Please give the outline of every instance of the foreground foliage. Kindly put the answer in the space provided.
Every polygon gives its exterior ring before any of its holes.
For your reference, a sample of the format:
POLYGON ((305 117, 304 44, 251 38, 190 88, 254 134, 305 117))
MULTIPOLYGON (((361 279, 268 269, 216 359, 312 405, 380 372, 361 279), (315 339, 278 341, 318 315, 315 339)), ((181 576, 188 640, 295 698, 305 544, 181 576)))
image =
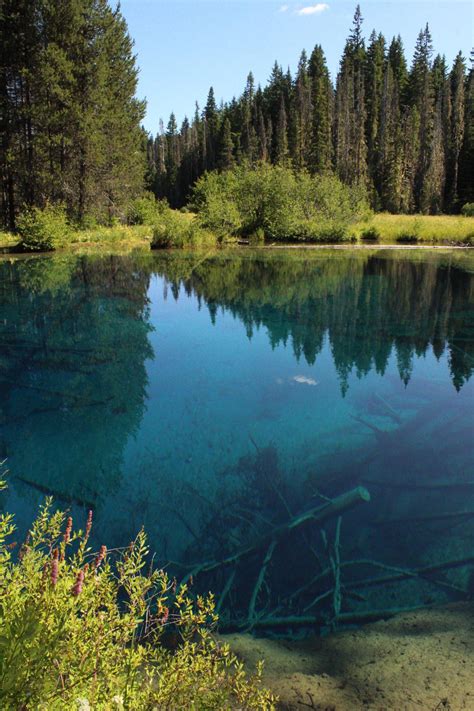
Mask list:
POLYGON ((15 560, 7 541, 14 531, 13 517, 8 514, 0 516, 0 707, 6 711, 16 709, 68 710, 73 709, 127 709, 141 711, 148 709, 273 709, 272 695, 260 688, 262 668, 258 667, 255 677, 247 678, 241 665, 226 645, 217 644, 210 633, 217 619, 212 596, 192 600, 185 585, 178 589, 163 571, 149 570, 146 566, 147 548, 145 535, 142 531, 126 550, 114 555, 114 564, 104 545, 95 555, 88 544, 92 521, 90 512, 84 531, 74 531, 72 519, 61 512, 53 511, 51 500, 47 500, 15 560))
POLYGON ((220 173, 207 173, 197 181, 193 197, 193 205, 197 212, 199 224, 217 234, 221 239, 227 236, 245 236, 257 241, 264 239, 285 241, 290 240, 325 242, 344 241, 350 239, 349 226, 358 220, 366 218, 370 213, 365 197, 365 191, 361 186, 347 187, 334 175, 312 176, 305 171, 295 171, 288 167, 261 163, 255 167, 242 166, 220 173))

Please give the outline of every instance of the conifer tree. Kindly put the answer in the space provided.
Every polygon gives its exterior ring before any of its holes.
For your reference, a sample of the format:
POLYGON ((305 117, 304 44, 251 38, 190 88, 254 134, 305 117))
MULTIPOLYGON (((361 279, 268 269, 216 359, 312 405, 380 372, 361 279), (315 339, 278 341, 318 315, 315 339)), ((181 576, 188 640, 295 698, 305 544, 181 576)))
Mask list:
POLYGON ((285 164, 288 160, 289 155, 288 144, 288 136, 287 115, 283 93, 280 100, 280 108, 275 139, 275 162, 279 164, 285 164))
POLYGON ((122 214, 123 204, 142 189, 145 173, 145 145, 140 124, 144 114, 144 104, 135 99, 137 72, 132 42, 119 9, 112 9, 106 0, 64 0, 60 3, 49 0, 3 0, 0 21, 0 89, 2 121, 1 128, 2 154, 0 158, 3 188, 3 217, 13 228, 18 210, 24 205, 42 206, 48 202, 65 202, 71 216, 81 221, 89 211, 103 218, 122 214))
POLYGON ((293 156, 295 167, 299 169, 305 168, 310 164, 311 146, 312 110, 311 83, 308 71, 308 59, 305 51, 303 51, 300 57, 296 78, 294 92, 294 116, 295 132, 294 139, 295 143, 293 156))
POLYGON ((231 168, 235 163, 233 154, 234 146, 232 136, 231 126, 229 118, 225 118, 221 125, 221 129, 219 139, 219 154, 218 167, 222 170, 231 168))
POLYGON ((332 167, 333 152, 332 135, 333 111, 333 90, 323 50, 320 45, 316 45, 310 57, 308 71, 311 83, 312 116, 310 169, 314 172, 328 172, 332 167))
POLYGON ((219 122, 219 116, 212 85, 209 90, 206 104, 204 109, 205 129, 206 136, 205 137, 205 169, 211 170, 215 168, 217 163, 217 149, 219 122))
MULTIPOLYGON (((384 36, 373 31, 370 37, 370 42, 367 50, 366 81, 365 89, 367 118, 366 129, 368 168, 372 184, 376 195, 380 196, 381 190, 380 176, 377 171, 379 163, 379 132, 381 116, 381 106, 384 80, 385 60, 385 50, 386 44, 384 36)), ((373 201, 376 205, 378 197, 373 201)))
POLYGON ((464 137, 459 159, 458 193, 460 206, 468 202, 474 202, 474 98, 474 50, 472 50, 470 60, 471 64, 465 87, 464 137))
POLYGON ((359 182, 367 185, 367 146, 365 134, 366 113, 365 92, 365 73, 366 53, 364 40, 362 36, 362 17, 359 4, 355 12, 352 29, 346 44, 341 62, 336 91, 337 98, 336 109, 336 165, 338 173, 343 180, 349 183, 359 182))
POLYGON ((448 202, 451 209, 456 209, 458 205, 459 160, 463 144, 465 127, 465 63, 462 54, 459 52, 455 59, 454 64, 449 79, 450 101, 450 119, 448 129, 448 202))
POLYGON ((414 185, 414 195, 416 208, 422 212, 428 212, 432 201, 432 193, 434 185, 430 171, 432 167, 432 157, 435 114, 435 101, 431 59, 433 51, 431 35, 427 24, 425 29, 420 31, 417 39, 412 66, 409 79, 409 96, 412 106, 416 107, 419 117, 419 158, 416 170, 414 185))

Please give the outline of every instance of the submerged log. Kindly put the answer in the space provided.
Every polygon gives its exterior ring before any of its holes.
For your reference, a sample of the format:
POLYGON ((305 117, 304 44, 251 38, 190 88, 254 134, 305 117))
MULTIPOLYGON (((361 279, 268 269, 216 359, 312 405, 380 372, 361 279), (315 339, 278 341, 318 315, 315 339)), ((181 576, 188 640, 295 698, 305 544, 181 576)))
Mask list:
MULTIPOLYGON (((410 607, 389 608, 377 610, 359 611, 340 613, 337 619, 338 624, 362 624, 390 618, 397 615, 422 609, 427 609, 428 606, 414 606, 410 607)), ((297 615, 281 617, 273 617, 270 615, 255 620, 253 624, 255 628, 309 627, 322 627, 328 625, 328 620, 322 616, 297 615)), ((223 632, 240 631, 246 627, 246 623, 242 623, 237 621, 230 621, 219 627, 219 631, 223 632)))
POLYGON ((182 584, 186 583, 190 577, 195 576, 201 572, 208 572, 229 564, 236 562, 246 555, 260 549, 273 541, 277 542, 280 538, 303 525, 310 523, 322 524, 328 520, 362 503, 370 502, 370 492, 364 487, 359 486, 335 498, 322 506, 310 509, 292 518, 285 523, 275 527, 256 539, 219 561, 213 560, 196 564, 187 576, 183 579, 182 584))
POLYGON ((88 499, 83 498, 70 495, 65 492, 53 489, 22 476, 16 475, 14 478, 26 485, 47 496, 51 496, 54 500, 69 504, 73 504, 93 510, 96 508, 96 503, 88 499))
MULTIPOLYGON (((375 577, 359 580, 352 582, 348 585, 351 589, 360 588, 364 588, 397 582, 416 577, 424 578, 430 581, 430 575, 439 572, 467 566, 474 565, 474 556, 469 556, 464 558, 447 561, 432 565, 413 569, 401 570, 391 575, 380 577, 375 577)), ((352 565, 355 562, 351 561, 352 565)))

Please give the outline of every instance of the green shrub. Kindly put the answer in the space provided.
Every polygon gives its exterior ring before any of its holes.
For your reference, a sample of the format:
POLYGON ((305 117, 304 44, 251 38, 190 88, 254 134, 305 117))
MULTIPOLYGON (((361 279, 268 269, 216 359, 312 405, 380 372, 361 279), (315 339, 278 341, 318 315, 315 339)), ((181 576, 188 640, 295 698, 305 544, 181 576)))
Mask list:
POLYGON ((135 199, 129 206, 127 212, 127 223, 133 225, 153 225, 160 213, 165 208, 163 202, 159 202, 152 193, 147 193, 141 197, 135 199))
POLYGON ((17 221, 17 229, 20 236, 21 243, 21 247, 28 251, 50 251, 62 246, 67 242, 70 230, 67 220, 65 211, 62 206, 48 206, 43 209, 37 208, 32 208, 27 210, 20 215, 17 221))
POLYGON ((379 241, 381 237, 381 233, 375 226, 371 226, 362 230, 359 237, 363 240, 374 241, 379 241))
POLYGON ((309 242, 334 243, 346 242, 350 240, 350 235, 345 225, 322 219, 321 220, 313 219, 301 223, 296 232, 296 239, 309 242))
POLYGON ((198 212, 198 221, 201 226, 214 232, 219 240, 238 234, 242 227, 242 220, 235 197, 237 186, 236 175, 232 172, 228 171, 220 174, 216 172, 206 173, 198 180, 194 190, 192 208, 198 212))
POLYGON ((413 244, 417 243, 419 238, 417 234, 413 232, 409 232, 401 231, 396 236, 396 241, 400 243, 413 244))
POLYGON ((265 241, 265 233, 262 227, 255 229, 255 231, 248 236, 249 244, 253 246, 263 245, 265 241))
POLYGON ((370 213, 362 186, 346 187, 335 175, 313 176, 304 171, 296 172, 289 168, 262 163, 253 167, 242 165, 228 171, 207 173, 197 181, 193 195, 193 208, 197 211, 199 223, 219 235, 249 236, 263 233, 266 239, 285 241, 294 239, 322 241, 347 240, 346 228, 355 221, 366 219, 370 213))
POLYGON ((462 206, 461 213, 463 216, 470 217, 474 217, 474 203, 472 202, 470 203, 466 203, 462 206))
POLYGON ((161 213, 154 224, 151 246, 154 249, 164 248, 205 247, 215 246, 217 242, 217 236, 205 229, 195 220, 193 215, 181 213, 166 207, 161 213))
POLYGON ((0 707, 4 711, 18 710, 67 711, 78 709, 143 711, 155 709, 274 709, 274 700, 269 692, 261 688, 261 664, 254 677, 247 677, 241 664, 226 646, 216 642, 210 631, 217 621, 212 597, 192 599, 185 585, 177 590, 163 571, 151 571, 146 563, 148 551, 143 531, 122 553, 109 555, 104 546, 94 555, 89 545, 92 516, 90 512, 84 531, 74 531, 72 519, 61 512, 54 512, 48 499, 14 561, 8 540, 14 530, 12 515, 0 515, 0 707), (167 632, 175 639, 174 652, 164 646, 163 640, 167 632))

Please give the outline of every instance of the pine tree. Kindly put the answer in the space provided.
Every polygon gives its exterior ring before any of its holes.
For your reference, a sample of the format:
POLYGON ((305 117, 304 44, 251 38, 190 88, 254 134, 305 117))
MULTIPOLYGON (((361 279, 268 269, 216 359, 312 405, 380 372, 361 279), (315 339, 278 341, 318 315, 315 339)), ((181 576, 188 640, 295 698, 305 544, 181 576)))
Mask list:
POLYGON ((449 79, 450 101, 450 120, 448 128, 448 193, 447 198, 450 209, 456 209, 458 206, 458 195, 459 163, 461 151, 463 145, 465 125, 465 63, 462 54, 458 52, 449 79))
POLYGON ((407 64, 404 51, 403 43, 399 34, 398 36, 393 38, 388 51, 388 61, 392 69, 394 81, 396 82, 397 90, 399 94, 401 107, 407 105, 407 95, 408 75, 407 64))
POLYGON ((294 163, 296 168, 301 169, 306 167, 310 164, 311 154, 312 105, 311 88, 311 83, 308 71, 308 62, 306 53, 304 50, 300 56, 294 90, 294 118, 295 130, 294 163))
POLYGON ((365 77, 364 73, 366 60, 365 44, 362 35, 362 18, 360 8, 358 4, 354 17, 352 30, 346 43, 342 59, 336 87, 336 129, 335 133, 336 149, 336 166, 338 173, 343 180, 349 183, 359 182, 367 185, 367 146, 365 134, 366 114, 365 91, 365 77))
POLYGON ((65 203, 71 215, 82 221, 87 211, 104 218, 122 214, 123 204, 142 189, 145 172, 145 144, 140 123, 144 114, 144 104, 135 100, 137 74, 132 42, 119 9, 112 10, 106 0, 64 0, 60 3, 42 0, 4 0, 0 19, 1 49, 0 89, 2 116, 2 153, 3 213, 13 227, 17 210, 24 204, 42 206, 48 201, 65 203))
POLYGON ((385 69, 381 103, 380 117, 378 161, 376 172, 382 209, 392 212, 400 212, 402 197, 402 148, 400 124, 400 112, 398 82, 395 76, 391 63, 388 63, 385 69))
POLYGON ((217 150, 219 123, 219 117, 212 85, 209 90, 206 104, 204 110, 203 115, 205 122, 205 155, 206 153, 205 166, 205 170, 211 170, 215 168, 217 163, 217 150))
POLYGON ((471 65, 469 73, 466 81, 465 90, 464 138, 459 159, 458 193, 460 206, 468 202, 474 202, 474 98, 474 50, 472 50, 470 59, 471 65))
POLYGON ((370 42, 367 52, 366 75, 366 86, 365 90, 367 115, 366 132, 368 159, 368 171, 377 196, 373 201, 376 205, 381 192, 381 184, 377 170, 379 163, 379 130, 385 66, 385 50, 386 44, 384 36, 373 31, 370 38, 370 42))
POLYGON ((432 156, 435 114, 435 105, 433 79, 431 68, 431 59, 433 51, 431 36, 428 25, 420 32, 417 39, 412 66, 409 79, 409 96, 412 106, 416 107, 419 115, 419 158, 414 181, 414 194, 416 208, 422 212, 429 212, 432 201, 432 195, 433 183, 429 174, 432 162, 432 156))
POLYGON ((333 106, 334 99, 332 86, 323 50, 320 45, 316 45, 310 57, 308 71, 311 81, 312 115, 310 169, 314 172, 326 172, 332 169, 333 150, 332 141, 333 106))
POLYGON ((288 139, 287 115, 284 97, 282 93, 280 101, 280 108, 275 139, 275 162, 279 164, 283 164, 287 163, 289 156, 288 139))
POLYGON ((180 205, 180 193, 178 176, 181 160, 179 140, 176 118, 172 112, 167 125, 165 137, 166 141, 166 153, 165 164, 167 180, 167 196, 171 205, 176 206, 180 205))
POLYGON ((229 118, 225 118, 221 125, 221 129, 219 139, 219 154, 218 167, 222 170, 231 168, 234 164, 234 157, 233 153, 234 147, 232 136, 231 126, 229 118))

